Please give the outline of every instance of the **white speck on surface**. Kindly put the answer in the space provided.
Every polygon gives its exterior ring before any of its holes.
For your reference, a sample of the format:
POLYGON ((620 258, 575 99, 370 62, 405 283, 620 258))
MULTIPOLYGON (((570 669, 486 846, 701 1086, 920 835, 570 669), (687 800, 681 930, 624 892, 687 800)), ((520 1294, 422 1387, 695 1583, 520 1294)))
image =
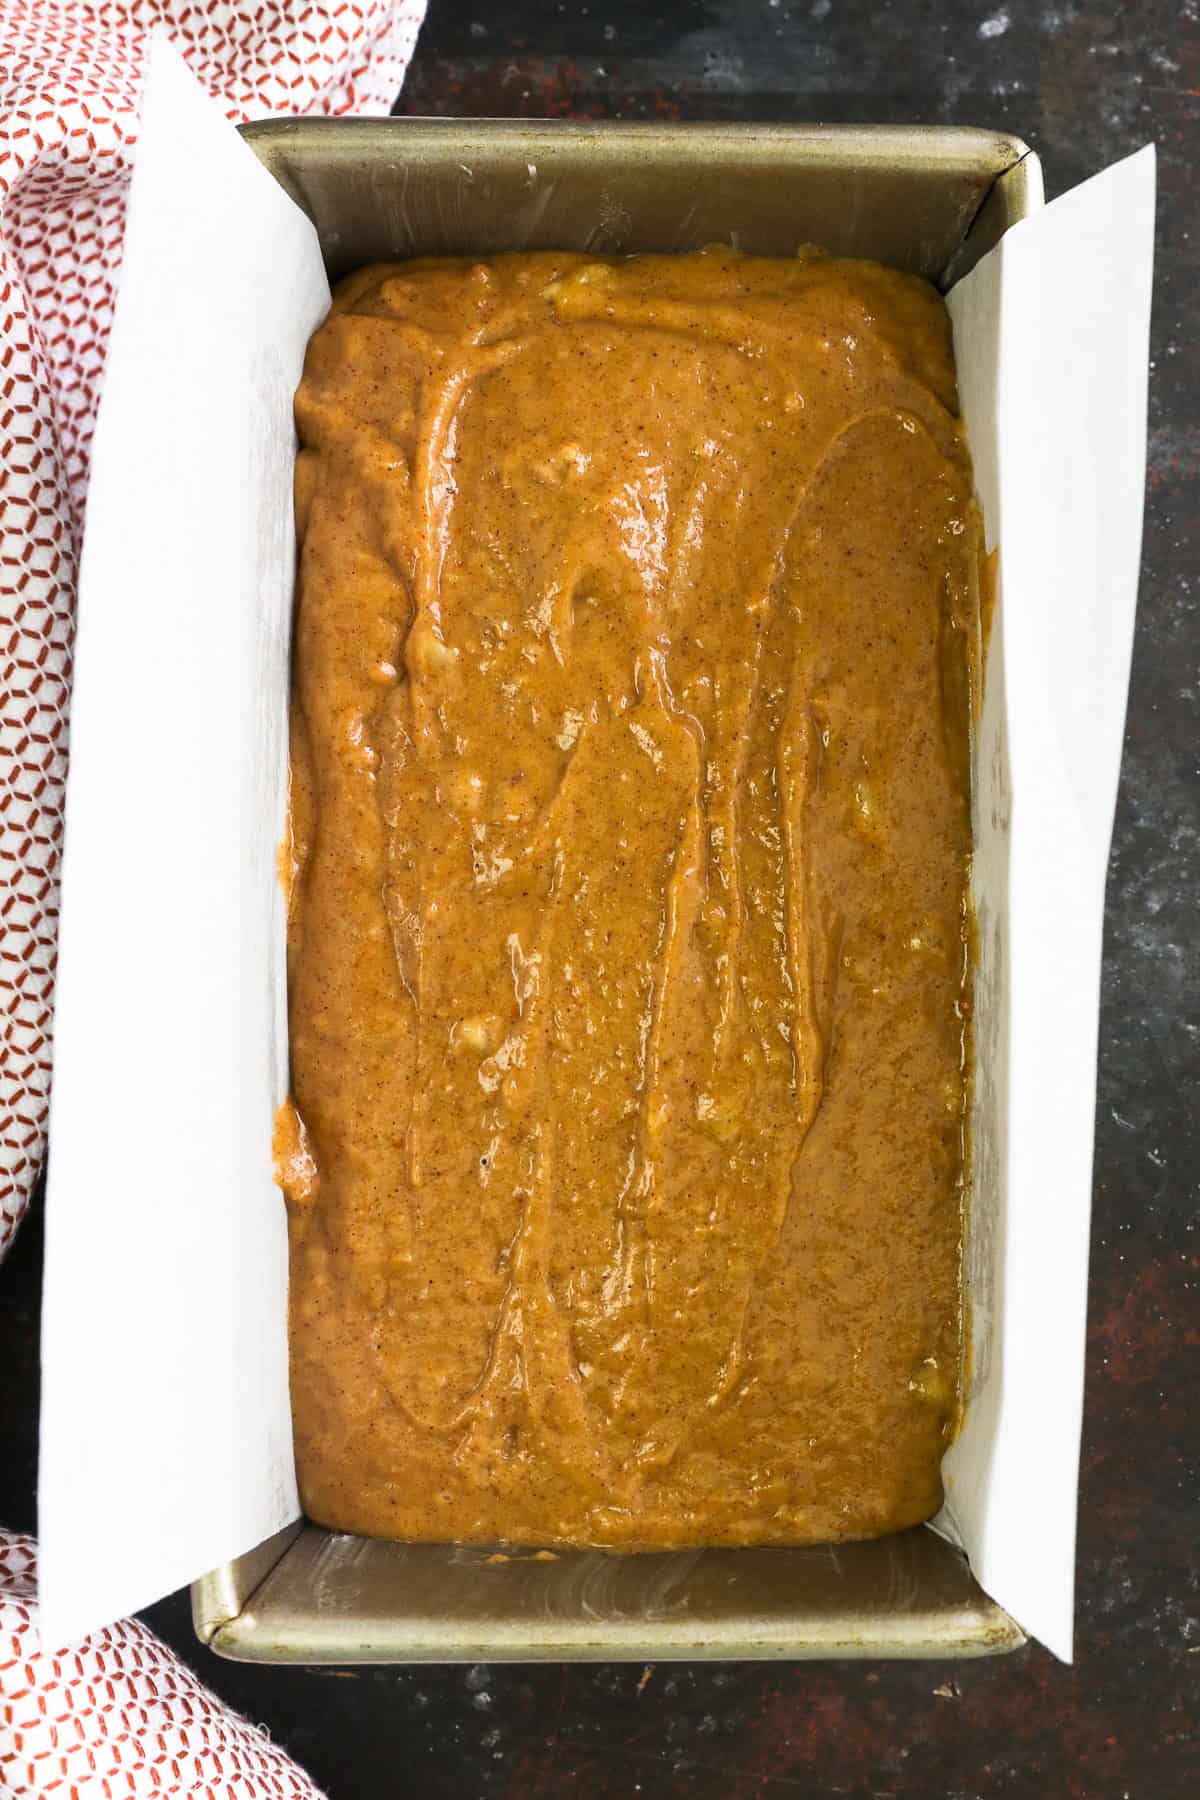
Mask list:
POLYGON ((526 622, 533 633, 539 639, 549 631, 552 622, 553 612, 552 596, 544 594, 535 606, 531 607, 526 614, 526 622))
POLYGON ((978 28, 978 36, 986 41, 1004 35, 1008 30, 1011 23, 1009 14, 1005 11, 999 11, 981 22, 978 28))
POLYGON ((661 749, 650 733, 638 724, 630 722, 630 730, 639 746, 652 762, 656 769, 661 769, 663 765, 663 755, 661 749))
POLYGON ((564 751, 570 750, 578 739, 583 723, 583 714, 576 710, 568 708, 564 713, 562 726, 556 740, 558 747, 564 751))
POLYGON ((474 883, 477 888, 486 890, 495 886, 513 867, 513 860, 497 851, 492 851, 489 855, 475 848, 472 853, 474 883))
POLYGON ((743 73, 743 60, 734 50, 714 49, 705 52, 703 78, 705 82, 736 86, 741 80, 743 73))

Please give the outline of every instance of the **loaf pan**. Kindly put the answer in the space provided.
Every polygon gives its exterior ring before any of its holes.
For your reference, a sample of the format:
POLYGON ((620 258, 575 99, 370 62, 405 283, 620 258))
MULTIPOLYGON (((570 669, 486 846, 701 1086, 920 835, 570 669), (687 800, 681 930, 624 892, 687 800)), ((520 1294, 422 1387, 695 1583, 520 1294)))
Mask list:
MULTIPOLYGON (((331 281, 370 261, 434 254, 480 255, 515 249, 567 249, 599 254, 692 250, 719 241, 749 252, 787 256, 806 243, 907 268, 946 288, 1043 200, 1038 159, 1014 137, 969 129, 682 125, 464 120, 302 120, 249 124, 242 133, 264 165, 315 222, 331 281)), ((272 1663, 918 1657, 976 1656, 1011 1650, 1025 1641, 1016 1623, 981 1591, 960 1552, 928 1528, 836 1547, 685 1551, 624 1557, 596 1552, 504 1556, 459 1546, 394 1544, 333 1533, 303 1523, 199 1580, 191 1590, 196 1631, 214 1651, 231 1658, 272 1663)))

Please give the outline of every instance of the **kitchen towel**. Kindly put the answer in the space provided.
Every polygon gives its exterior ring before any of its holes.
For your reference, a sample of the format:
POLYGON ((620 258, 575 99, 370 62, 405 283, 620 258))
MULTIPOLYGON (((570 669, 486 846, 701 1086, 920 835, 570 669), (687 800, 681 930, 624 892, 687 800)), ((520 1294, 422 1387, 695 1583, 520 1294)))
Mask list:
MULTIPOLYGON (((134 157, 148 36, 164 25, 196 75, 237 121, 274 114, 387 112, 401 83, 424 12, 424 0, 264 0, 198 5, 182 0, 5 0, 0 12, 0 1259, 18 1226, 43 1157, 50 1081, 58 869, 66 762, 75 579, 87 482, 88 454, 120 262, 126 194, 134 157)), ((320 1800, 310 1780, 259 1730, 229 1711, 139 1621, 124 1621, 56 1654, 38 1640, 34 1540, 0 1530, 0 1795, 26 1800, 52 1794, 77 1800, 137 1800, 137 1796, 200 1796, 207 1800, 320 1800)))
POLYGON ((273 114, 387 112, 403 78, 424 11, 424 0, 83 0, 5 0, 0 9, 0 1258, 20 1220, 44 1154, 51 1063, 54 966, 75 579, 92 427, 120 261, 125 200, 132 164, 148 34, 163 25, 200 80, 237 121, 273 114))
POLYGON ((36 1547, 30 1538, 0 1532, 0 1797, 11 1800, 134 1800, 179 1796, 181 1800, 321 1800, 317 1788, 263 1732, 230 1711, 138 1620, 126 1620, 99 1631, 72 1648, 53 1653, 40 1649, 36 1621, 36 1547))

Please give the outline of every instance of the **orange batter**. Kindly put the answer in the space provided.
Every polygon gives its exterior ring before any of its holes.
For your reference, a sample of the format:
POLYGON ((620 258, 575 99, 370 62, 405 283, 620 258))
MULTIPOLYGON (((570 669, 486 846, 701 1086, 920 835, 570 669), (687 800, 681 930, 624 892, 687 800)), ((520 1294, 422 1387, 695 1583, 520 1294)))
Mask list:
POLYGON ((297 1455, 305 1510, 325 1526, 408 1539, 644 1548, 824 1540, 879 1534, 927 1518, 940 1503, 939 1462, 957 1412, 967 1033, 968 689, 977 543, 946 311, 920 279, 807 251, 788 262, 716 252, 609 262, 547 254, 373 267, 348 279, 311 345, 300 394, 297 508, 303 543, 295 662, 291 1046, 295 1108, 281 1118, 277 1147, 290 1212, 292 1380, 297 1455))

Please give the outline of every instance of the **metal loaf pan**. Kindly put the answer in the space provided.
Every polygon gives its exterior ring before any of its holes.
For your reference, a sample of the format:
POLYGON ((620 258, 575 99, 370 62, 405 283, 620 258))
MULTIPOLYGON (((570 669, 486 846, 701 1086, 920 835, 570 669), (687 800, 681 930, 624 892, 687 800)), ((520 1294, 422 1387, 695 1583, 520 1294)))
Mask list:
MULTIPOLYGON (((1007 227, 1042 204, 1038 160, 1014 137, 967 129, 614 124, 471 120, 301 120, 250 124, 244 139, 316 224, 331 280, 366 262, 424 254, 484 254, 508 249, 567 248, 599 253, 690 250, 719 241, 756 253, 791 254, 804 242, 901 266, 947 286, 996 243, 1007 227)), ((583 1551, 546 1560, 523 1552, 504 1559, 470 1547, 396 1544, 333 1534, 304 1523, 194 1583, 193 1606, 197 1634, 223 1656, 273 1663, 964 1656, 1011 1650, 1024 1640, 1018 1625, 982 1593, 958 1551, 927 1528, 837 1548, 724 1549, 622 1557, 583 1551)))

